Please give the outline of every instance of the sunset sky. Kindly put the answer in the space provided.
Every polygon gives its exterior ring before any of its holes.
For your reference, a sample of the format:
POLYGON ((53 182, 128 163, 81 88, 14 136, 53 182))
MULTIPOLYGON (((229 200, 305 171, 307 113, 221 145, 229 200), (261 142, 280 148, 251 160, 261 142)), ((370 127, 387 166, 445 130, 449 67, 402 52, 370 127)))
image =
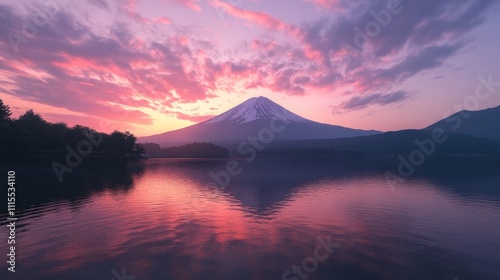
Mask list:
MULTIPOLYGON (((31 108, 51 122, 65 122, 69 125, 82 124, 101 131, 128 130, 140 137, 180 128, 205 120, 255 96, 265 96, 295 113, 314 121, 363 129, 390 130, 425 127, 440 119, 473 94, 480 83, 478 76, 500 82, 500 5, 494 0, 302 0, 74 0, 20 1, 0 0, 0 99, 12 107, 15 118, 31 108)), ((477 110, 500 105, 500 87, 489 98, 479 102, 477 110)))

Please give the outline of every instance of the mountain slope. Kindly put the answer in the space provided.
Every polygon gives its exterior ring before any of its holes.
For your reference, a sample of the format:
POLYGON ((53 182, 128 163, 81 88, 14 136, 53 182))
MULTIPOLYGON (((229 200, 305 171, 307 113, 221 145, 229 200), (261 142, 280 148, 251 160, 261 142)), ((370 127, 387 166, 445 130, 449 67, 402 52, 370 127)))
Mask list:
POLYGON ((303 140, 299 141, 273 142, 267 147, 270 151, 281 152, 292 151, 298 149, 333 149, 339 151, 352 151, 376 154, 406 154, 416 150, 428 149, 433 150, 432 154, 500 154, 500 140, 480 138, 468 135, 449 133, 444 134, 445 141, 441 143, 433 142, 431 145, 432 131, 426 130, 402 130, 375 135, 358 137, 322 140, 303 140))
POLYGON ((499 122, 500 118, 500 106, 479 111, 461 111, 447 118, 437 122, 424 129, 427 130, 431 130, 436 128, 440 128, 447 132, 451 132, 492 139, 500 139, 500 126, 499 122))
POLYGON ((299 116, 289 111, 265 97, 259 97, 257 98, 252 98, 229 110, 207 121, 177 130, 156 135, 139 138, 139 142, 145 143, 150 142, 162 144, 162 146, 173 145, 191 142, 212 142, 217 143, 242 141, 247 139, 251 136, 257 136, 262 129, 270 128, 270 123, 274 118, 276 122, 276 126, 281 126, 286 123, 285 129, 274 134, 274 140, 291 140, 324 139, 370 135, 380 133, 375 131, 358 130, 315 122, 299 116))

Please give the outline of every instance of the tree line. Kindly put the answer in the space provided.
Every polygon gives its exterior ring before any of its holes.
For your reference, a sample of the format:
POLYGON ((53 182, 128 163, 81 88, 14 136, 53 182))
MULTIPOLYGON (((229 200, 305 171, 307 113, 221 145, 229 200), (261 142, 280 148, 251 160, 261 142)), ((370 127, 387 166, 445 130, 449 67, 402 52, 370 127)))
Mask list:
POLYGON ((227 158, 231 155, 227 149, 215 144, 211 143, 200 143, 196 142, 178 146, 160 149, 160 145, 153 143, 145 143, 144 146, 146 151, 145 155, 148 157, 171 158, 227 158))
POLYGON ((96 131, 88 127, 80 125, 69 127, 64 122, 52 123, 45 120, 31 109, 16 119, 12 119, 12 112, 9 106, 0 99, 0 155, 5 158, 15 156, 35 156, 39 155, 48 156, 57 156, 67 154, 67 146, 76 149, 79 143, 86 140, 90 137, 102 139, 97 146, 92 148, 92 152, 90 156, 117 157, 138 158, 141 154, 145 152, 144 147, 136 142, 136 137, 130 132, 125 132, 115 131, 110 134, 96 131))

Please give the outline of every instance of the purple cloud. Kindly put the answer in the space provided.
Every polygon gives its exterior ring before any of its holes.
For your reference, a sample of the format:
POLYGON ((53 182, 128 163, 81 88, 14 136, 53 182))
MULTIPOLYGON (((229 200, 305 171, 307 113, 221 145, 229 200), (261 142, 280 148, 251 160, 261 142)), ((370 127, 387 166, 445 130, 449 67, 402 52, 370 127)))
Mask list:
POLYGON ((377 93, 361 96, 355 96, 346 101, 342 103, 340 107, 345 110, 357 110, 365 108, 371 105, 386 105, 401 102, 409 98, 410 95, 405 91, 396 91, 398 92, 389 93, 385 94, 377 93))

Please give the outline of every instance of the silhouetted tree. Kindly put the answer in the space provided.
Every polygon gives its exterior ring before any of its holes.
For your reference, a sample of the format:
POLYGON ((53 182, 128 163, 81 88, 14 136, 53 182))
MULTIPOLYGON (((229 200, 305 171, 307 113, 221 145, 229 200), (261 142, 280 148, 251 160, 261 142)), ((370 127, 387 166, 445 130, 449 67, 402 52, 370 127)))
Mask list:
POLYGON ((123 156, 129 155, 133 153, 136 140, 136 137, 128 131, 124 133, 118 131, 114 131, 109 137, 109 143, 113 152, 118 155, 123 156))
POLYGON ((4 122, 10 120, 10 115, 11 117, 12 113, 9 106, 4 104, 2 100, 0 98, 0 122, 4 122))
POLYGON ((92 139, 99 139, 99 141, 93 141, 92 154, 102 156, 116 156, 130 158, 138 158, 141 154, 145 152, 143 146, 136 143, 136 138, 132 133, 115 131, 110 135, 98 132, 88 127, 80 125, 76 125, 70 129, 65 123, 51 123, 44 120, 41 116, 30 109, 25 113, 15 120, 10 119, 11 113, 10 108, 0 100, 0 154, 12 156, 21 155, 64 155, 68 146, 75 150, 82 141, 88 141, 92 139))
POLYGON ((141 144, 134 144, 133 154, 138 155, 140 155, 146 152, 145 147, 141 144))
POLYGON ((30 125, 35 125, 46 124, 46 122, 40 115, 35 113, 32 109, 29 109, 25 114, 21 115, 18 119, 19 122, 30 125))
POLYGON ((59 123, 53 123, 49 124, 50 126, 48 136, 51 141, 51 148, 55 150, 61 150, 66 144, 67 146, 67 136, 69 129, 66 123, 61 122, 59 123))
POLYGON ((31 109, 22 115, 14 122, 17 127, 20 131, 21 135, 28 146, 27 148, 33 152, 46 148, 47 145, 49 145, 50 140, 48 136, 49 128, 49 123, 44 120, 41 116, 31 109))

